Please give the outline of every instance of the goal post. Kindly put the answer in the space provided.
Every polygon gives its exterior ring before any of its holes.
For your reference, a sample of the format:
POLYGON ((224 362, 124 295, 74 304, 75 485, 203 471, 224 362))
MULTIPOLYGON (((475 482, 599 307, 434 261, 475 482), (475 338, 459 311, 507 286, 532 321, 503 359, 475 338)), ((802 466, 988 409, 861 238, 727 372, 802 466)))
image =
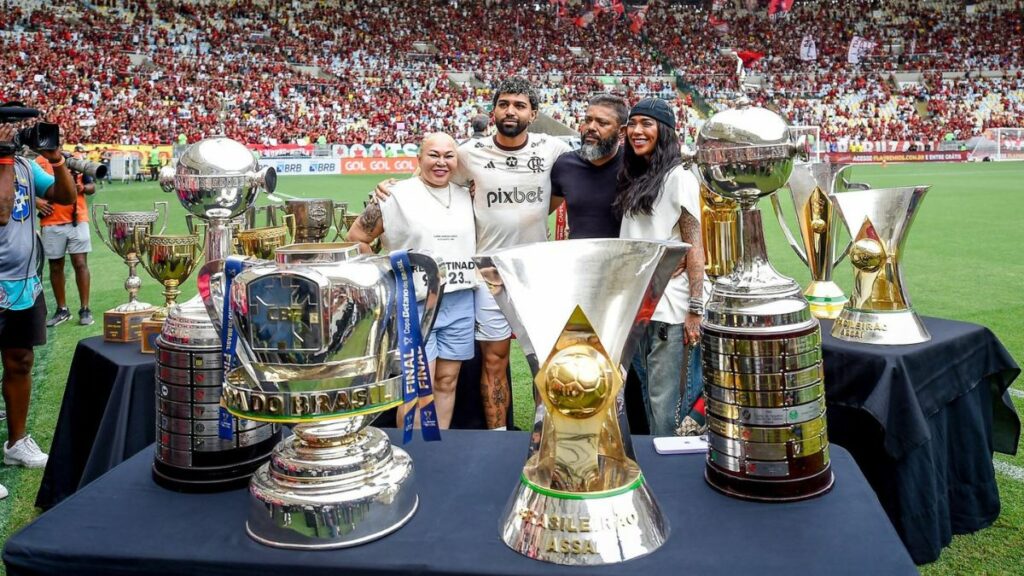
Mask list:
POLYGON ((993 128, 985 131, 982 135, 975 138, 971 144, 969 158, 975 161, 995 161, 1024 160, 1024 128, 993 128))
POLYGON ((799 139, 802 135, 806 138, 809 154, 809 160, 812 162, 820 162, 823 153, 825 152, 824 145, 821 141, 820 136, 821 128, 818 126, 800 125, 789 127, 794 139, 799 139))

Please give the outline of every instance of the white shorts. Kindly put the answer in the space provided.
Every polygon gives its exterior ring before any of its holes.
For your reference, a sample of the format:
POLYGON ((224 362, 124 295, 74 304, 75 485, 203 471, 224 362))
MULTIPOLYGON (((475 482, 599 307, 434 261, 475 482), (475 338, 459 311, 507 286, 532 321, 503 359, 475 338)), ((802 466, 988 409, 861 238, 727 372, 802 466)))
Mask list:
POLYGON ((511 327, 500 309, 486 284, 482 283, 475 288, 475 320, 476 324, 475 337, 477 341, 501 341, 511 338, 512 332, 511 327))
POLYGON ((42 240, 44 254, 47 260, 57 260, 62 258, 67 254, 77 254, 91 252, 91 239, 89 226, 87 222, 80 222, 77 226, 70 224, 65 224, 42 226, 40 232, 42 240))

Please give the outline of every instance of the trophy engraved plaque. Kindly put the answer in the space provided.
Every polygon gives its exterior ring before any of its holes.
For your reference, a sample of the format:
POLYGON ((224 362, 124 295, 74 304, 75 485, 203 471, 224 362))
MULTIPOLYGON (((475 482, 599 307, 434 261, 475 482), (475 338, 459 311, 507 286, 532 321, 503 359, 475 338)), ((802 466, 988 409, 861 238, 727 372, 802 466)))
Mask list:
POLYGON ((850 300, 843 308, 833 326, 832 336, 849 341, 889 345, 915 344, 930 340, 930 335, 912 307, 904 286, 902 271, 900 264, 908 231, 929 188, 925 186, 888 189, 874 189, 846 192, 836 196, 841 213, 851 232, 850 260, 855 270, 854 286, 850 300))
POLYGON ((108 212, 106 204, 94 204, 91 209, 93 221, 96 225, 96 231, 102 242, 124 260, 129 268, 129 276, 124 285, 129 294, 129 302, 120 305, 104 313, 103 331, 104 341, 127 342, 141 339, 141 323, 153 313, 153 308, 150 304, 137 301, 137 294, 142 281, 136 274, 135 269, 139 262, 135 231, 140 228, 152 234, 162 211, 164 218, 164 222, 160 229, 161 235, 166 228, 167 216, 167 202, 154 202, 154 211, 108 212), (104 224, 106 228, 105 234, 99 230, 104 224), (101 216, 97 216, 97 208, 101 216))
POLYGON ((476 257, 477 266, 513 329, 529 363, 540 400, 526 464, 500 521, 501 538, 511 549, 530 558, 566 565, 599 565, 615 563, 646 555, 661 546, 669 536, 669 526, 632 455, 632 444, 622 438, 628 427, 616 408, 628 365, 642 329, 675 268, 690 246, 682 244, 612 239, 589 239, 523 245, 476 257))
POLYGON ((798 256, 810 269, 811 281, 804 293, 816 318, 836 319, 847 300, 842 290, 832 279, 833 270, 847 253, 849 246, 836 258, 836 240, 841 228, 841 218, 835 209, 834 195, 841 188, 844 181, 842 174, 850 165, 826 163, 799 163, 794 166, 788 185, 796 212, 802 246, 797 242, 786 223, 782 208, 777 194, 771 196, 771 202, 776 216, 787 240, 798 256))
POLYGON ((758 200, 775 192, 789 179, 798 149, 784 120, 768 110, 751 106, 742 98, 736 107, 717 113, 705 123, 698 134, 696 162, 700 179, 712 192, 739 203, 739 254, 733 270, 715 281, 702 324, 702 349, 709 446, 705 476, 711 487, 734 497, 765 501, 797 500, 823 494, 834 484, 828 454, 819 326, 796 282, 777 273, 767 259, 758 200))

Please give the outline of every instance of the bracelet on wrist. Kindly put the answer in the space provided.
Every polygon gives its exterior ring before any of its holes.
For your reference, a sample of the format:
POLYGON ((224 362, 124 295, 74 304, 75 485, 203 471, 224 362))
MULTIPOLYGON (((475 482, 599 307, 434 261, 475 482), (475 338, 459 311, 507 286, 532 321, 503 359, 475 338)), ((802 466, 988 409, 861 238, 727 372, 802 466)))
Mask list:
POLYGON ((59 161, 55 162, 50 161, 51 167, 53 168, 57 168, 61 166, 64 166, 66 161, 65 157, 62 154, 59 161))

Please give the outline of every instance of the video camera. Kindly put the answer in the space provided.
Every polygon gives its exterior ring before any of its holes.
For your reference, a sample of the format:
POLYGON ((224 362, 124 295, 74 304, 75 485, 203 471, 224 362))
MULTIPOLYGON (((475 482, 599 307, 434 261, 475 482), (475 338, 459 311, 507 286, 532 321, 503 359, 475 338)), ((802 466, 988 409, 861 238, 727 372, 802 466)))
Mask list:
MULTIPOLYGON (((31 126, 22 129, 17 132, 12 142, 0 142, 0 152, 9 154, 17 152, 23 145, 35 150, 56 150, 59 146, 60 134, 58 125, 46 122, 39 122, 31 126)), ((0 106, 0 124, 12 123, 38 117, 40 114, 39 110, 23 106, 20 102, 8 102, 0 106)))

